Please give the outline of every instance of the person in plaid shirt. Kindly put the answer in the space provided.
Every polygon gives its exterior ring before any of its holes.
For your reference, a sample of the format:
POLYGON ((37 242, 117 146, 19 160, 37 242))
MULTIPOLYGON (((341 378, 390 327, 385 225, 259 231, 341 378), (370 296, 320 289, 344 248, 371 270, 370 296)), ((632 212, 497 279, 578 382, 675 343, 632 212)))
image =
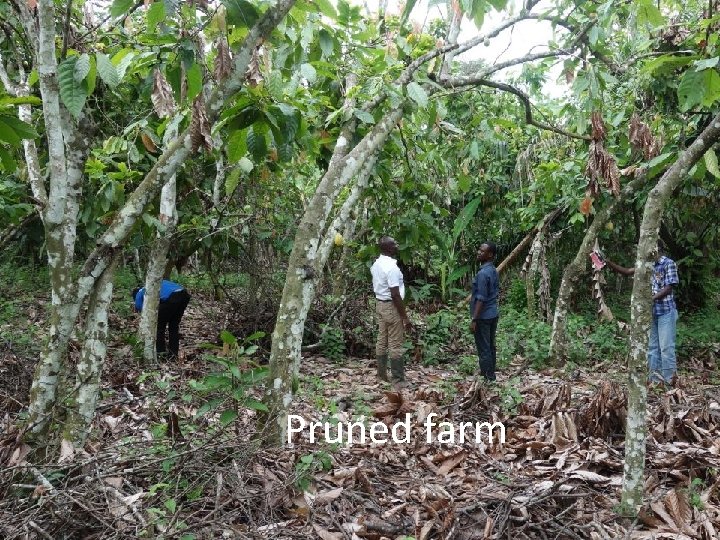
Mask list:
MULTIPOLYGON (((676 325, 678 314, 674 298, 673 287, 679 284, 677 265, 673 260, 661 253, 661 245, 657 247, 658 257, 654 265, 654 269, 651 283, 653 299, 653 315, 648 350, 649 376, 650 382, 663 382, 674 386, 677 378, 677 370, 675 349, 676 333, 676 325)), ((634 274, 634 268, 627 268, 620 266, 606 258, 605 261, 611 269, 624 275, 630 276, 634 274)))

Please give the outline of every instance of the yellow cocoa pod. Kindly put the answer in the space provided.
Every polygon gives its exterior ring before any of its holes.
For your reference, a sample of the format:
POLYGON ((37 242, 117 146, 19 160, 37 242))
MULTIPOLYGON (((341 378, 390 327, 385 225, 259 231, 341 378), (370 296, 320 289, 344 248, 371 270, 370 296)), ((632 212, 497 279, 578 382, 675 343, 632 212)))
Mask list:
POLYGON ((334 244, 337 246, 342 246, 344 242, 343 236, 339 233, 336 233, 334 239, 334 244))

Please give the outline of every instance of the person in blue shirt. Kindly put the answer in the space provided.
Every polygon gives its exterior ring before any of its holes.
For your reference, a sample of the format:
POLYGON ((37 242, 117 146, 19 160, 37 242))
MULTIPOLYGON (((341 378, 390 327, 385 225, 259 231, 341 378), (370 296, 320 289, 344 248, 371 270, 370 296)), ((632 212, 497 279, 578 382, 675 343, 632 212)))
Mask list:
POLYGON ((482 264, 473 282, 470 300, 470 308, 471 320, 470 329, 474 336, 479 359, 480 374, 488 381, 495 381, 496 357, 496 333, 499 314, 498 307, 499 285, 499 276, 494 264, 497 248, 495 243, 488 241, 482 244, 477 253, 477 260, 482 264))
MULTIPOLYGON (((174 282, 167 280, 163 280, 160 289, 160 303, 158 309, 156 344, 156 350, 159 355, 167 352, 170 359, 177 359, 179 354, 179 325, 191 297, 184 287, 174 282), (165 338, 166 330, 169 330, 169 338, 166 352, 166 342, 165 338)), ((132 292, 134 303, 134 309, 138 312, 142 311, 145 295, 145 288, 137 287, 132 292)))

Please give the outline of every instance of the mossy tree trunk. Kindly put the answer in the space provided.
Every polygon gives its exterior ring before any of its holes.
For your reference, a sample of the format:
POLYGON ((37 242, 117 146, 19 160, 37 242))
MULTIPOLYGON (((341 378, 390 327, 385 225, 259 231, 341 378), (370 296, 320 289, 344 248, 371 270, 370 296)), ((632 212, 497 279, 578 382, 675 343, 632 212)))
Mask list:
POLYGON ((665 204, 676 187, 687 178, 688 172, 720 138, 720 115, 717 115, 698 137, 680 156, 661 178, 649 194, 644 209, 637 249, 631 301, 630 343, 628 393, 628 409, 626 427, 624 471, 622 490, 621 508, 625 513, 636 514, 643 502, 644 472, 646 446, 647 368, 647 350, 652 313, 651 280, 654 265, 657 255, 657 240, 665 204))

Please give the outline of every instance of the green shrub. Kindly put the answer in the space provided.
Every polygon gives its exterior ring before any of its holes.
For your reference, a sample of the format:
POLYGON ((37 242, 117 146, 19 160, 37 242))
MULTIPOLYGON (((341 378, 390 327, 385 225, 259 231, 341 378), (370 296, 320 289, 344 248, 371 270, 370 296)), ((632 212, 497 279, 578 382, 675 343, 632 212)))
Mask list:
POLYGON ((551 325, 540 320, 528 318, 525 312, 518 311, 509 306, 505 307, 501 306, 501 310, 497 333, 497 349, 499 366, 507 365, 515 355, 519 355, 533 363, 538 368, 548 359, 551 330, 551 325))

